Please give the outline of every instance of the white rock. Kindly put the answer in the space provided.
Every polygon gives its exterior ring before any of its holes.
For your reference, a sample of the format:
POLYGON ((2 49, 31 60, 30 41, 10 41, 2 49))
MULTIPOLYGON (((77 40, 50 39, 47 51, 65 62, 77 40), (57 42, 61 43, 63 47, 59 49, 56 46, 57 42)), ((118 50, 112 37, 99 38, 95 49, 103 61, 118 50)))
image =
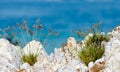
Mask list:
POLYGON ((120 26, 119 26, 115 28, 112 32, 113 37, 119 39, 120 41, 120 26))
POLYGON ((25 63, 20 66, 21 71, 22 69, 26 71, 27 72, 32 72, 32 68, 31 67, 28 63, 25 63))
POLYGON ((47 55, 47 54, 42 45, 40 42, 34 40, 30 42, 23 48, 24 53, 27 55, 30 53, 36 54, 40 54, 47 55))
POLYGON ((0 56, 0 71, 3 72, 15 72, 19 70, 15 65, 11 64, 8 58, 4 56, 0 56))
POLYGON ((88 70, 88 67, 83 64, 81 64, 81 68, 80 72, 88 72, 89 68, 88 70))
POLYGON ((95 63, 91 62, 88 64, 88 67, 90 72, 90 68, 95 65, 93 64, 95 63))
POLYGON ((96 65, 96 63, 100 63, 104 61, 105 61, 104 57, 101 58, 96 60, 95 63, 96 65))
POLYGON ((107 43, 105 49, 106 47, 105 52, 105 54, 106 66, 104 71, 107 72, 120 72, 120 32, 119 34, 120 30, 120 26, 116 28, 112 31, 113 38, 107 43))
POLYGON ((31 53, 37 55, 38 55, 37 60, 38 62, 39 60, 39 64, 45 62, 46 62, 48 56, 41 43, 37 41, 34 40, 30 42, 23 48, 23 54, 29 55, 31 53))
POLYGON ((107 35, 110 39, 111 38, 113 37, 112 32, 108 32, 107 35))
POLYGON ((76 48, 77 44, 77 43, 74 37, 69 37, 67 43, 67 47, 69 48, 74 47, 72 48, 76 48))
POLYGON ((19 48, 18 48, 15 46, 9 43, 9 41, 6 41, 8 40, 2 38, 1 40, 0 38, 0 64, 1 62, 0 67, 1 68, 0 71, 7 72, 5 71, 10 72, 16 72, 21 64, 22 64, 21 57, 22 57, 21 52, 22 50, 19 48))

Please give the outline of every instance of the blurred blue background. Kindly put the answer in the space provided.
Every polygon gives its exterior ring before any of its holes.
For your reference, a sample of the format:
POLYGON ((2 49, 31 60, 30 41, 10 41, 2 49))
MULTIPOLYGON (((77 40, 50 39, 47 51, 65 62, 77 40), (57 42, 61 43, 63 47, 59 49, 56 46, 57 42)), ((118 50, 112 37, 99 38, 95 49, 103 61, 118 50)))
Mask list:
POLYGON ((76 30, 80 28, 84 29, 90 27, 91 25, 100 21, 102 21, 102 27, 104 32, 106 32, 110 31, 115 27, 119 25, 120 21, 120 0, 1 0, 0 3, 0 28, 4 28, 8 26, 13 26, 17 23, 16 22, 22 23, 23 19, 25 19, 30 27, 33 23, 34 25, 37 18, 40 18, 40 22, 46 29, 49 28, 53 29, 59 32, 60 32, 60 36, 56 38, 54 37, 50 37, 52 38, 47 37, 47 41, 49 44, 49 46, 45 47, 48 53, 51 53, 55 47, 57 48, 61 47, 61 43, 66 42, 68 37, 71 35, 71 30, 76 30), (57 44, 53 46, 51 43, 55 44, 55 43, 57 44))

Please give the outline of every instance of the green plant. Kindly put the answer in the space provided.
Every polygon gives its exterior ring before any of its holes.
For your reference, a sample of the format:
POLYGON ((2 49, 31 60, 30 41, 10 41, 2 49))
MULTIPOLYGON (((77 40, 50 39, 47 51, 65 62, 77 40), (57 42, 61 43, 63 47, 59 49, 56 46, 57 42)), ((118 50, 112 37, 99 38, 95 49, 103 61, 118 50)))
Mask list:
POLYGON ((80 58, 85 64, 86 65, 88 65, 89 62, 93 61, 93 62, 100 58, 101 58, 104 53, 104 48, 94 48, 94 46, 88 46, 90 47, 83 48, 82 51, 78 53, 80 58))
POLYGON ((24 62, 26 62, 29 63, 32 67, 37 61, 37 55, 36 55, 32 53, 28 54, 30 55, 25 55, 25 53, 22 57, 22 61, 24 62))
POLYGON ((104 35, 95 33, 93 36, 94 37, 89 37, 89 40, 86 41, 86 46, 89 46, 94 45, 98 47, 98 46, 102 47, 101 46, 102 41, 104 41, 108 42, 109 41, 109 37, 108 37, 104 35))
POLYGON ((84 65, 88 65, 88 63, 92 61, 95 62, 95 61, 103 56, 105 50, 104 46, 101 45, 102 41, 107 41, 105 42, 109 41, 109 38, 107 36, 99 34, 94 34, 92 38, 91 36, 86 42, 85 45, 82 49, 81 51, 78 51, 78 55, 81 60, 86 64, 84 65))

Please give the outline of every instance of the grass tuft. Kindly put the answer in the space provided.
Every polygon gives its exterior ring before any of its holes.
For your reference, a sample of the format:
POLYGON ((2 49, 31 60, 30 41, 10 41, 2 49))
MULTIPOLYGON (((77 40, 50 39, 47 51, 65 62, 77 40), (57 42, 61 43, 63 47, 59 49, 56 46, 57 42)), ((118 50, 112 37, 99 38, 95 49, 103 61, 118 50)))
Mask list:
POLYGON ((84 65, 88 65, 88 63, 92 61, 95 62, 95 61, 103 56, 105 50, 104 46, 101 45, 102 41, 107 41, 105 42, 109 41, 109 38, 106 36, 104 36, 100 34, 94 34, 93 37, 91 37, 86 41, 85 45, 82 49, 81 51, 78 51, 78 55, 81 60, 86 64, 84 65))
POLYGON ((25 63, 26 62, 30 64, 32 67, 37 61, 37 55, 36 55, 32 53, 28 54, 30 55, 25 55, 25 53, 22 57, 22 61, 25 63))

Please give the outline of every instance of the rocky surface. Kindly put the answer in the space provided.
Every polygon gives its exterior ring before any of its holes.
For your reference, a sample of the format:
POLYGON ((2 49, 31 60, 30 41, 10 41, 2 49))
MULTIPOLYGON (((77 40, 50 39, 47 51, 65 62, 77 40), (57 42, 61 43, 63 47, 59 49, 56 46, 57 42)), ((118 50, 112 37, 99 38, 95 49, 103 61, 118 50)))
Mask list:
POLYGON ((30 53, 42 55, 43 57, 43 55, 47 56, 47 54, 42 45, 40 42, 34 40, 30 42, 23 48, 23 53, 27 55, 31 54, 30 53))
POLYGON ((42 64, 40 61, 39 63, 40 59, 34 66, 34 72, 39 72, 37 71, 44 72, 87 72, 88 68, 79 60, 80 59, 76 57, 78 56, 73 54, 77 54, 73 52, 76 52, 76 49, 77 45, 76 40, 72 37, 71 36, 68 40, 67 46, 63 48, 58 48, 60 49, 56 48, 55 47, 54 54, 52 53, 48 58, 44 58, 43 56, 44 61, 43 59, 42 64))
POLYGON ((10 42, 4 39, 0 39, 0 71, 5 72, 17 72, 15 71, 19 70, 19 66, 23 64, 22 63, 21 59, 22 55, 21 51, 22 51, 20 48, 15 46, 10 43, 8 43, 10 42))
MULTIPOLYGON (((0 71, 3 72, 89 72, 120 72, 120 27, 118 27, 113 30, 113 31, 108 33, 108 36, 112 37, 109 42, 106 43, 104 42, 101 44, 105 45, 105 56, 104 56, 100 59, 96 60, 94 63, 92 62, 89 63, 88 67, 84 65, 84 64, 78 57, 76 52, 82 48, 87 40, 90 39, 88 38, 94 35, 90 34, 81 42, 79 43, 76 42, 75 38, 71 37, 68 38, 67 45, 61 48, 55 48, 54 53, 51 53, 51 55, 47 55, 47 54, 42 45, 40 42, 34 40, 30 42, 22 49, 18 46, 15 46, 10 43, 5 39, 1 38, 0 41, 0 71), (29 55, 30 53, 37 54, 38 54, 37 61, 33 66, 31 66, 27 63, 23 63, 22 60, 22 55, 24 54, 29 55)), ((104 36, 104 33, 100 33, 103 34, 104 36)))
POLYGON ((88 64, 89 72, 104 72, 105 67, 105 63, 104 58, 103 56, 102 58, 95 61, 96 62, 91 62, 88 64))
POLYGON ((0 57, 1 59, 0 64, 1 62, 0 67, 0 71, 7 72, 87 72, 88 68, 79 60, 80 59, 76 57, 78 56, 74 54, 77 54, 75 53, 77 49, 77 45, 78 46, 75 39, 72 37, 71 36, 68 40, 67 46, 63 48, 55 48, 54 54, 53 52, 50 56, 48 56, 41 43, 37 41, 34 40, 30 42, 22 49, 19 47, 13 45, 9 43, 10 42, 4 39, 0 39, 0 57), (29 55, 31 53, 38 54, 39 56, 37 58, 37 62, 32 66, 31 66, 27 63, 23 63, 21 58, 23 54, 29 55))
POLYGON ((115 28, 112 32, 113 39, 112 37, 111 39, 106 45, 105 56, 106 66, 104 72, 120 72, 120 26, 119 26, 115 28))

